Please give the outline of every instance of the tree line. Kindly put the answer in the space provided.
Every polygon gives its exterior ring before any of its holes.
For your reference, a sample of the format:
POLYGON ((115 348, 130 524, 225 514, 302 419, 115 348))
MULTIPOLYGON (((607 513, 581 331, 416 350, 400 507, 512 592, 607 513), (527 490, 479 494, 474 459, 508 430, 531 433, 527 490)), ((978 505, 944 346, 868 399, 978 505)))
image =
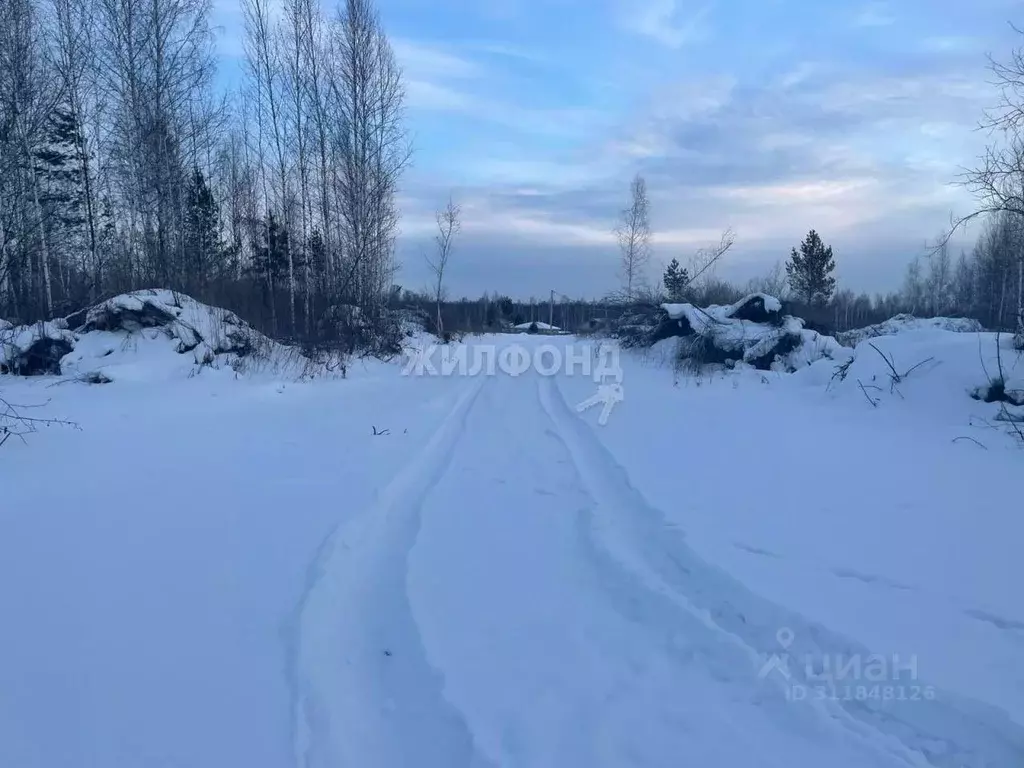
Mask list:
POLYGON ((572 329, 614 315, 623 304, 648 299, 722 303, 753 289, 790 298, 803 314, 837 330, 885 319, 895 313, 970 315, 991 328, 1024 328, 1024 138, 1024 57, 1018 49, 1007 63, 992 63, 1001 98, 998 109, 984 117, 994 139, 982 161, 960 181, 977 194, 978 210, 956 222, 931 255, 911 261, 902 289, 883 295, 856 295, 836 284, 834 252, 813 229, 785 263, 742 288, 716 279, 713 269, 734 243, 730 232, 682 265, 674 258, 654 290, 644 280, 652 253, 647 185, 637 174, 614 231, 621 255, 621 289, 601 300, 515 302, 503 296, 447 302, 444 279, 461 212, 454 200, 438 213, 437 254, 428 264, 435 278, 428 295, 409 294, 395 285, 396 191, 411 152, 405 128, 403 77, 371 0, 345 0, 330 14, 315 0, 240 0, 245 23, 243 85, 234 93, 218 91, 210 0, 5 0, 0 5, 0 316, 23 322, 63 315, 111 295, 143 287, 169 287, 233 310, 276 338, 324 339, 355 316, 371 323, 398 303, 423 307, 438 331, 540 320, 572 329), (952 260, 947 235, 978 216, 986 222, 975 248, 952 260))
POLYGON ((827 332, 839 332, 881 322, 903 312, 924 318, 942 316, 975 318, 988 329, 1012 331, 1017 324, 1020 259, 1024 251, 1024 230, 1012 216, 990 217, 972 250, 963 250, 954 261, 948 242, 942 242, 933 250, 910 260, 902 286, 893 291, 872 294, 841 288, 834 276, 836 258, 831 247, 812 229, 785 262, 779 260, 764 274, 744 282, 730 282, 709 271, 691 280, 713 257, 723 255, 729 242, 699 252, 683 266, 677 257, 670 260, 663 271, 660 283, 652 288, 636 272, 631 292, 625 285, 627 270, 623 269, 623 287, 598 300, 560 296, 517 300, 499 293, 486 293, 478 298, 446 299, 433 292, 396 289, 391 304, 419 309, 424 318, 440 317, 439 325, 455 332, 495 331, 522 323, 545 322, 570 331, 595 329, 629 311, 632 306, 686 301, 699 306, 731 303, 757 291, 785 300, 788 310, 827 332))
POLYGON ((235 310, 276 337, 320 334, 328 307, 351 306, 369 317, 380 311, 391 292, 398 213, 394 195, 410 152, 403 121, 404 94, 400 69, 370 0, 344 0, 333 15, 326 15, 317 0, 286 0, 280 13, 266 0, 241 0, 245 21, 245 75, 239 92, 225 96, 215 86, 216 63, 210 0, 5 0, 0 5, 0 315, 26 322, 61 315, 111 295, 143 287, 169 287, 235 310))

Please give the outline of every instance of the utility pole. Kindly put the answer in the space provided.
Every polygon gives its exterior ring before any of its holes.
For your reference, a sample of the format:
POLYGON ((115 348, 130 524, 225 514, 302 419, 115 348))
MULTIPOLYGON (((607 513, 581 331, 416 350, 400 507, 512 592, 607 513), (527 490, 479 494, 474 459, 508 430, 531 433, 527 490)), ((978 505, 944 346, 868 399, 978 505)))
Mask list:
POLYGON ((553 327, 553 318, 554 302, 555 292, 552 288, 550 292, 549 315, 549 326, 553 327))

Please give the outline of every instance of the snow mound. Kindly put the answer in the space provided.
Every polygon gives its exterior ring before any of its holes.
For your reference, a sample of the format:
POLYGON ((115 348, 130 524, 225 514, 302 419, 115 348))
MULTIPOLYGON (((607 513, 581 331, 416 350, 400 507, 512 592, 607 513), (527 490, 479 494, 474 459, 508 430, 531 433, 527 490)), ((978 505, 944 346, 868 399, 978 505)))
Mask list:
POLYGON ((284 352, 284 348, 256 331, 232 312, 203 304, 185 295, 162 289, 136 292, 115 297, 87 310, 83 325, 75 330, 81 334, 97 331, 106 332, 135 332, 147 327, 160 329, 165 336, 175 342, 175 351, 179 354, 192 353, 196 365, 212 364, 219 355, 231 354, 242 358, 258 349, 271 354, 284 352))
POLYGON ((67 322, 63 318, 50 321, 15 327, 5 321, 0 324, 0 373, 9 373, 17 375, 42 375, 60 373, 60 359, 73 349, 76 339, 74 334, 69 331, 67 322))
POLYGON ((666 339, 677 338, 676 359, 699 365, 716 364, 729 366, 746 365, 760 370, 793 371, 823 358, 846 357, 843 348, 835 339, 804 328, 803 319, 782 314, 782 304, 777 298, 756 292, 733 304, 700 308, 688 303, 670 303, 661 305, 654 313, 646 316, 633 315, 626 319, 624 326, 634 342, 626 346, 656 346, 666 339))
POLYGON ((57 374, 92 383, 126 379, 146 379, 158 374, 192 376, 207 369, 241 373, 269 373, 305 377, 345 371, 341 361, 313 359, 297 349, 271 340, 230 311, 204 304, 186 295, 164 289, 149 289, 116 296, 61 320, 10 329, 0 333, 5 342, 0 350, 0 371, 25 374, 57 374))
POLYGON ((849 347, 855 347, 866 339, 897 334, 912 330, 929 329, 937 329, 959 333, 976 333, 984 330, 983 326, 976 320, 969 318, 936 317, 932 318, 917 318, 909 314, 899 314, 886 321, 865 327, 839 333, 836 338, 842 344, 849 347))
POLYGON ((548 331, 560 331, 561 329, 553 325, 539 321, 534 321, 518 324, 513 327, 517 330, 525 330, 548 331))

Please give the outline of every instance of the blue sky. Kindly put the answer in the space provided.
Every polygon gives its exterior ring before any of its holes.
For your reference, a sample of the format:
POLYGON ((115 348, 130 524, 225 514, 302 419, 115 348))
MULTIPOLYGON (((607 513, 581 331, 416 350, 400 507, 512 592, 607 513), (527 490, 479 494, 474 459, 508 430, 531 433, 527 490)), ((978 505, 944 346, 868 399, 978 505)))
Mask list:
MULTIPOLYGON (((840 286, 874 292, 898 287, 907 262, 946 226, 951 212, 968 212, 971 198, 949 182, 978 155, 988 137, 975 129, 983 109, 995 101, 985 55, 1005 56, 1020 41, 1007 22, 1024 23, 1018 0, 892 0, 840 2, 792 0, 379 0, 379 11, 406 75, 409 125, 417 153, 403 183, 399 283, 417 289, 428 283, 422 257, 429 247, 434 210, 452 194, 463 206, 463 230, 450 266, 450 290, 457 295, 499 290, 521 296, 545 296, 551 288, 572 295, 599 295, 615 287, 618 259, 611 231, 634 173, 644 174, 650 188, 654 237, 653 279, 673 256, 685 263, 695 249, 715 241, 726 226, 734 229, 738 242, 719 274, 739 281, 765 272, 813 227, 835 248, 840 286)), ((234 45, 237 16, 222 9, 226 46, 234 45)))

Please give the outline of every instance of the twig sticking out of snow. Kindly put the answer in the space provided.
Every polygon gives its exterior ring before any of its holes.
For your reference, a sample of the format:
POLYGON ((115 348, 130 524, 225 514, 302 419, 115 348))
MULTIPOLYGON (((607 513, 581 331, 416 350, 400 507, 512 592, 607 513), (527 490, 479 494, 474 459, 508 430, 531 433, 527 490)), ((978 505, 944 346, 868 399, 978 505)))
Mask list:
MULTIPOLYGON (((867 391, 867 389, 863 383, 858 379, 858 384, 861 390, 869 402, 873 407, 877 408, 879 403, 876 399, 872 398, 867 391)), ((873 385, 868 385, 875 389, 880 389, 873 385)))
POLYGON ((835 372, 831 378, 828 387, 826 387, 826 392, 837 379, 841 382, 845 380, 850 368, 856 359, 852 357, 844 363, 840 364, 835 367, 835 372))
POLYGON ((875 350, 882 358, 886 363, 891 372, 889 375, 891 380, 890 392, 899 394, 895 387, 910 375, 913 371, 932 361, 935 357, 930 357, 916 364, 902 374, 898 373, 892 357, 885 354, 880 350, 874 344, 869 342, 869 346, 875 350))
POLYGON ((960 437, 953 438, 952 442, 956 442, 960 440, 968 440, 974 443, 983 449, 988 450, 986 446, 974 438, 967 436, 958 436, 960 437))

